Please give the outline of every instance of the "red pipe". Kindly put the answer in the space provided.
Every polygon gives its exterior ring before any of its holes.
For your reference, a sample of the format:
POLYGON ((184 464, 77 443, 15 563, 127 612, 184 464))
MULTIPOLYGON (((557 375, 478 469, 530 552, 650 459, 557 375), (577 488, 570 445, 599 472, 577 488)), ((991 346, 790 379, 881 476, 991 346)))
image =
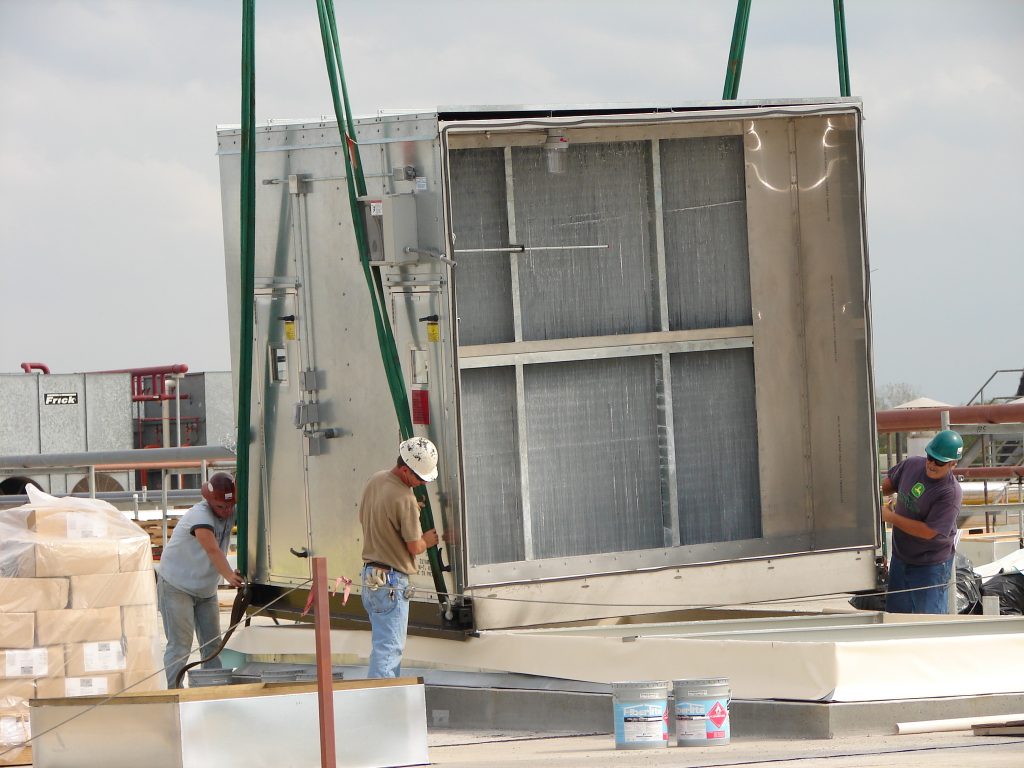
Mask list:
POLYGON ((158 374, 167 374, 188 373, 188 366, 185 364, 173 364, 171 365, 146 367, 138 368, 97 371, 97 373, 129 373, 138 376, 144 376, 158 374))
POLYGON ((916 430, 941 429, 941 412, 948 411, 950 424, 994 424, 1024 422, 1024 403, 1020 404, 999 404, 951 407, 947 408, 939 407, 885 410, 876 412, 876 422, 879 433, 903 432, 916 430))
POLYGON ((21 367, 25 373, 31 373, 33 369, 38 370, 43 374, 48 375, 51 373, 49 368, 46 364, 37 362, 22 362, 21 367))
POLYGON ((972 467, 956 468, 953 473, 955 476, 970 479, 1003 479, 1007 478, 1012 479, 1024 477, 1024 466, 1005 466, 1003 467, 972 467))

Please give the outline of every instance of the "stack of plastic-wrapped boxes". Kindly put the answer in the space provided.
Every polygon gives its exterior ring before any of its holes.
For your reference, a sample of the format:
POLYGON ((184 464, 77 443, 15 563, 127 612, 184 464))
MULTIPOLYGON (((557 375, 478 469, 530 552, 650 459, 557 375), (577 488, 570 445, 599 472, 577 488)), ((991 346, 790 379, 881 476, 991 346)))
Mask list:
POLYGON ((164 678, 157 660, 162 637, 159 629, 150 537, 109 503, 91 499, 53 498, 32 488, 29 505, 0 512, 0 752, 24 737, 28 699, 118 694, 128 688, 131 692, 164 688, 164 678))

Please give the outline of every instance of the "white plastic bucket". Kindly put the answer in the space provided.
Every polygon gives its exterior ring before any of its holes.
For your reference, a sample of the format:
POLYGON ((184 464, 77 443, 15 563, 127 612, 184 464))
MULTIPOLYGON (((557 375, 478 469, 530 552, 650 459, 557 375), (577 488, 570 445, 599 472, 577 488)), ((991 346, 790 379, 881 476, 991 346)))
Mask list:
POLYGON ((729 714, 730 692, 728 678, 705 678, 673 681, 675 704, 676 746, 704 746, 725 745, 730 742, 730 725, 729 714))
POLYGON ((644 682, 613 682, 612 687, 616 749, 647 749, 668 747, 668 693, 670 686, 669 681, 648 681, 644 682))

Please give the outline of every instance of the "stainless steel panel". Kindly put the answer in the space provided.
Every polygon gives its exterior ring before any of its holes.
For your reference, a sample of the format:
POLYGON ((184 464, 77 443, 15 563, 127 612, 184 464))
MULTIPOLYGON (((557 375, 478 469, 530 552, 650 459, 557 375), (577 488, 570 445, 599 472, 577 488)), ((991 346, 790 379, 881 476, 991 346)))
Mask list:
MULTIPOLYGON (((253 435, 263 433, 268 452, 265 461, 253 452, 249 549, 257 555, 257 579, 288 583, 306 576, 307 568, 287 550, 307 545, 313 553, 327 557, 331 576, 357 576, 362 559, 358 507, 363 485, 373 472, 393 466, 400 438, 377 343, 369 297, 349 219, 344 163, 336 129, 332 123, 269 126, 259 132, 257 163, 257 281, 265 304, 256 329, 254 390, 261 393, 253 409, 253 435), (309 427, 341 429, 342 436, 321 440, 322 453, 311 456, 299 431, 291 423, 294 404, 301 401, 316 404, 320 420, 309 427), (273 383, 267 352, 270 343, 287 348, 288 383, 273 383), (278 317, 295 313, 297 340, 282 339, 278 317), (315 376, 317 389, 302 391, 299 376, 315 376), (301 184, 289 185, 291 175, 303 180, 301 184), (283 307, 285 293, 293 304, 283 307)), ((357 127, 369 194, 414 194, 420 248, 444 250, 436 119, 402 115, 360 121, 357 127), (392 170, 412 166, 413 179, 397 179, 392 170)), ((424 257, 420 262, 383 270, 383 282, 410 285, 413 293, 424 279, 435 280, 430 312, 402 303, 401 323, 391 318, 408 379, 411 375, 409 339, 427 331, 419 317, 436 312, 443 340, 422 343, 429 353, 432 432, 442 453, 442 476, 430 489, 436 518, 449 517, 460 502, 458 488, 451 488, 452 469, 457 464, 458 440, 451 418, 454 408, 451 321, 444 268, 441 262, 424 257)), ((237 355, 238 297, 238 135, 234 130, 219 133, 222 181, 224 213, 233 355, 237 355)))
POLYGON ((30 707, 33 742, 33 765, 37 768, 136 768, 142 766, 186 768, 181 758, 181 734, 177 704, 173 702, 149 703, 143 706, 110 702, 97 707, 94 700, 79 705, 59 706, 43 703, 30 707))
MULTIPOLYGON (((180 748, 183 765, 189 768, 219 768, 223 766, 243 765, 247 768, 276 768, 320 765, 320 742, 317 691, 307 693, 235 699, 181 702, 180 709, 182 738, 180 748), (238 739, 238 723, 244 723, 246 736, 238 739)), ((428 764, 425 698, 423 685, 399 685, 334 691, 334 721, 337 764, 346 768, 378 768, 428 764)))
POLYGON ((297 341, 286 339, 285 324, 279 318, 295 314, 295 293, 288 292, 269 296, 256 296, 254 334, 261 342, 256 360, 264 362, 258 395, 254 398, 262 417, 261 428, 258 432, 262 493, 266 506, 264 511, 269 543, 269 575, 288 581, 309 579, 309 560, 295 557, 290 550, 300 551, 310 547, 307 511, 302 432, 293 425, 293 407, 299 400, 297 381, 301 363, 297 341), (280 361, 271 357, 286 356, 285 376, 274 376, 280 361))
MULTIPOLYGON (((320 765, 318 700, 315 687, 306 692, 272 696, 190 699, 162 701, 133 700, 131 704, 107 703, 95 706, 99 697, 90 697, 80 705, 56 705, 41 701, 31 708, 34 765, 38 768, 136 768, 141 765, 163 768, 197 768, 244 765, 249 768, 320 765), (239 723, 245 726, 240 736, 239 723)), ((348 768, 372 768, 428 764, 425 699, 423 684, 401 684, 334 690, 334 723, 338 765, 348 768)))
POLYGON ((53 453, 83 451, 87 449, 86 438, 86 398, 84 374, 54 374, 39 377, 40 453, 53 453), (47 395, 74 395, 77 399, 76 403, 47 402, 47 395))
MULTIPOLYGON (((180 381, 180 406, 183 423, 182 430, 182 445, 210 445, 219 446, 233 444, 235 437, 237 413, 233 400, 231 372, 213 372, 187 373, 180 381)), ((171 401, 171 419, 176 418, 178 403, 171 401)))
POLYGON ((0 422, 0 455, 34 454, 40 452, 39 395, 38 385, 39 375, 12 374, 0 376, 0 412, 4 415, 0 422))
POLYGON ((131 388, 131 375, 126 373, 92 373, 84 375, 84 386, 83 395, 86 407, 86 449, 91 451, 128 449, 133 447, 133 430, 131 388))
POLYGON ((812 522, 811 470, 808 433, 809 410, 804 339, 803 283, 799 255, 799 223, 795 189, 795 159, 790 151, 788 118, 773 118, 748 121, 745 140, 748 234, 754 331, 754 354, 762 500, 762 530, 765 537, 783 536, 810 531, 812 522))
POLYGON ((797 557, 773 558, 765 546, 747 556, 736 542, 671 550, 651 550, 598 557, 579 557, 575 568, 566 568, 566 576, 586 574, 584 578, 551 578, 554 568, 543 572, 547 579, 533 579, 522 565, 518 577, 503 583, 488 582, 474 569, 472 577, 483 587, 470 589, 476 599, 475 616, 477 629, 526 627, 551 623, 698 608, 745 605, 809 593, 820 594, 873 588, 875 581, 874 548, 828 552, 813 552, 797 557), (703 551, 707 557, 693 559, 695 566, 665 567, 665 561, 691 551, 703 551))
POLYGON ((863 219, 858 128, 856 115, 809 118, 795 123, 800 219, 802 271, 804 280, 808 391, 811 406, 810 436, 816 531, 847 531, 851 542, 872 534, 877 500, 870 378, 867 365, 866 256, 861 230, 863 219))
POLYGON ((204 399, 200 405, 205 422, 202 429, 203 444, 217 446, 233 443, 235 438, 237 426, 237 406, 233 397, 231 374, 226 372, 204 372, 204 399))

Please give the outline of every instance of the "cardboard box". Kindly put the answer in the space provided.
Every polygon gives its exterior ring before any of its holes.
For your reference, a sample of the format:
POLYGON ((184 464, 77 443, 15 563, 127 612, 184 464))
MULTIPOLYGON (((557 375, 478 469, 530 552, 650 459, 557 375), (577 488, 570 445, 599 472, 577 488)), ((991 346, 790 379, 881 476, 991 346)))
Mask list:
POLYGON ((27 527, 40 535, 60 539, 80 540, 95 539, 106 539, 114 533, 110 525, 111 520, 106 513, 91 511, 80 511, 60 509, 34 508, 27 517, 27 527))
POLYGON ((160 615, 155 605, 130 605, 121 607, 123 635, 127 637, 160 637, 161 620, 160 615))
MULTIPOLYGON (((0 766, 26 766, 30 767, 33 765, 32 748, 30 744, 25 746, 5 746, 3 751, 0 755, 0 766)), ((6 726, 0 721, 0 731, 6 732, 6 726)))
POLYGON ((52 646, 27 649, 20 649, 0 650, 0 679, 29 678, 38 678, 60 673, 64 665, 64 655, 62 646, 52 646))
POLYGON ((0 700, 10 697, 26 700, 33 698, 35 695, 35 685, 32 679, 11 679, 9 680, 0 680, 0 700))
POLYGON ((120 640, 122 635, 121 618, 120 610, 116 607, 92 609, 68 609, 52 611, 40 611, 35 614, 36 644, 41 645, 102 641, 120 640))
POLYGON ((125 688, 131 693, 167 690, 166 674, 161 667, 152 669, 126 669, 123 674, 125 688))
POLYGON ((104 696, 120 693, 124 688, 122 675, 118 673, 80 677, 56 677, 37 680, 36 685, 36 698, 60 698, 99 695, 104 696))
POLYGON ((77 540, 51 539, 37 542, 35 548, 35 568, 37 577, 49 577, 93 574, 116 573, 119 567, 118 544, 116 539, 85 539, 77 540))
POLYGON ((133 572, 153 569, 152 543, 148 535, 140 531, 140 538, 124 538, 118 539, 119 571, 124 572, 133 572))
POLYGON ((0 616, 0 648, 15 649, 34 647, 34 639, 35 617, 33 613, 5 613, 0 616))
POLYGON ((30 578, 35 576, 35 542, 29 538, 31 534, 26 531, 23 538, 7 538, 0 541, 0 577, 21 578, 30 578))
MULTIPOLYGON (((151 636, 140 636, 138 637, 125 637, 124 642, 126 669, 138 672, 147 672, 162 668, 162 658, 164 647, 162 640, 151 636)), ((208 649, 207 654, 216 648, 208 649)))
POLYGON ((68 603, 70 585, 68 579, 58 578, 0 578, 0 614, 15 612, 24 612, 65 608, 68 603))
POLYGON ((85 677, 123 671, 126 667, 125 654, 121 641, 107 641, 105 642, 90 642, 70 644, 65 646, 65 674, 70 677, 85 677))
POLYGON ((126 573, 83 575, 71 576, 71 608, 100 608, 113 606, 136 605, 145 604, 156 605, 156 585, 154 572, 151 570, 126 573))

